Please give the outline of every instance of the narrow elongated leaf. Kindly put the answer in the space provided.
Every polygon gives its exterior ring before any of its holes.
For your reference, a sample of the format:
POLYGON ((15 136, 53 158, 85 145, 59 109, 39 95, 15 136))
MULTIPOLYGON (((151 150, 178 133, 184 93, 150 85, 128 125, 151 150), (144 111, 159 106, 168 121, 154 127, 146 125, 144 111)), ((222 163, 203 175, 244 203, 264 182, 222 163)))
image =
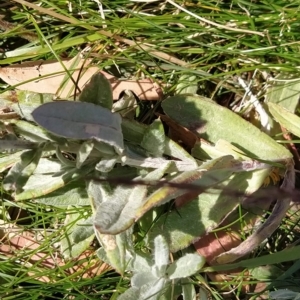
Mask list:
POLYGON ((280 105, 273 103, 269 102, 268 105, 270 112, 278 123, 295 135, 299 137, 300 137, 300 118, 295 114, 289 111, 280 105))
POLYGON ((59 149, 59 145, 58 147, 57 145, 55 153, 57 158, 58 158, 62 165, 66 167, 70 167, 75 168, 76 166, 76 162, 73 160, 69 159, 62 153, 60 147, 59 149))
MULTIPOLYGON (((147 193, 147 186, 137 186, 133 188, 127 188, 120 186, 113 191, 113 194, 109 195, 106 200, 97 207, 97 211, 95 215, 95 219, 94 223, 96 228, 100 233, 115 234, 119 233, 125 230, 131 226, 135 221, 135 215, 138 210, 142 204, 147 193)), ((158 180, 163 177, 168 166, 168 164, 160 169, 155 170, 146 175, 143 180, 149 181, 158 180)))
POLYGON ((3 185, 6 190, 11 190, 20 191, 23 187, 27 180, 28 180, 35 170, 42 154, 42 148, 36 149, 27 151, 23 153, 20 157, 20 161, 15 164, 9 171, 7 175, 3 181, 3 185))
POLYGON ((90 180, 87 187, 87 192, 89 196, 90 200, 91 199, 94 210, 97 210, 100 204, 107 200, 113 192, 109 184, 110 183, 102 182, 98 182, 94 180, 90 180))
MULTIPOLYGON (((64 186, 71 181, 81 178, 93 170, 93 167, 89 166, 86 166, 80 169, 74 168, 65 168, 59 171, 59 173, 51 173, 49 169, 42 173, 35 172, 28 180, 23 188, 23 192, 20 193, 15 196, 15 200, 24 200, 28 199, 37 198, 48 194, 64 186)), ((43 159, 44 166, 42 167, 46 167, 47 163, 43 159)))
POLYGON ((165 171, 167 172, 165 173, 181 172, 194 170, 198 169, 198 164, 192 161, 187 160, 185 161, 169 160, 161 157, 159 158, 148 157, 138 156, 133 156, 131 152, 130 155, 127 150, 127 155, 122 157, 122 158, 117 159, 123 164, 125 164, 129 166, 143 168, 148 168, 155 169, 159 168, 164 165, 169 164, 169 169, 165 171))
MULTIPOLYGON (((61 253, 62 253, 65 259, 75 258, 77 257, 89 247, 94 237, 94 235, 93 234, 86 238, 81 240, 76 243, 73 239, 73 233, 75 229, 76 231, 78 221, 79 222, 83 222, 80 220, 81 214, 72 212, 73 213, 69 213, 67 210, 67 216, 65 220, 64 227, 63 237, 60 242, 61 249, 61 253)), ((73 208, 70 209, 73 210, 73 208)))
POLYGON ((6 155, 2 157, 0 157, 0 172, 2 172, 6 170, 11 167, 20 160, 20 157, 24 151, 18 151, 18 152, 8 155, 6 155))
POLYGON ((94 147, 94 143, 91 141, 85 141, 80 147, 78 153, 77 152, 76 163, 76 168, 80 168, 82 165, 84 163, 91 153, 94 147))
POLYGON ((32 113, 33 118, 38 124, 56 135, 68 138, 83 140, 94 139, 105 143, 114 147, 117 153, 121 154, 124 150, 123 137, 121 129, 121 118, 118 114, 110 112, 108 109, 89 103, 66 101, 59 101, 57 102, 47 103, 40 106, 32 113))
MULTIPOLYGON (((109 198, 99 206, 95 215, 95 219, 94 223, 97 230, 101 233, 112 234, 116 234, 123 231, 129 227, 133 224, 134 220, 132 213, 124 216, 123 212, 128 200, 132 193, 132 192, 138 196, 135 192, 140 187, 136 187, 133 191, 130 187, 122 187, 120 186, 115 189, 112 195, 109 195, 109 198)), ((142 186, 140 192, 142 192, 141 197, 144 197, 146 192, 146 188, 142 186)))
POLYGON ((90 82, 86 85, 85 86, 81 93, 79 97, 79 101, 93 103, 97 105, 99 105, 110 110, 112 109, 113 100, 112 89, 111 85, 107 78, 101 73, 100 72, 95 74, 94 74, 90 80, 90 82))
POLYGON ((167 137, 165 137, 165 141, 164 154, 165 154, 171 157, 177 158, 185 162, 189 162, 190 164, 194 164, 195 169, 198 165, 198 164, 194 157, 191 155, 183 148, 172 140, 167 137))
MULTIPOLYGON (((183 300, 193 300, 197 299, 196 296, 196 291, 193 283, 187 279, 183 279, 181 280, 182 286, 182 292, 183 300)), ((208 298, 202 297, 205 295, 200 294, 201 292, 201 286, 200 288, 199 295, 201 300, 208 300, 208 298)))
MULTIPOLYGON (((122 130, 124 137, 124 139, 133 143, 134 144, 140 145, 143 139, 143 137, 147 129, 147 126, 143 124, 137 122, 133 120, 123 119, 122 122, 122 130)), ((177 158, 183 161, 187 161, 194 164, 195 167, 197 167, 197 164, 195 160, 189 153, 176 143, 166 136, 165 137, 164 154, 172 157, 177 158)))
POLYGON ((107 173, 111 171, 114 167, 117 162, 117 158, 105 159, 104 157, 95 167, 96 170, 100 172, 107 173))
POLYGON ((179 95, 165 99, 162 103, 163 110, 168 116, 183 126, 194 132, 200 137, 214 143, 221 139, 228 141, 242 150, 247 154, 257 157, 264 160, 284 160, 292 157, 291 153, 284 147, 278 144, 272 139, 250 123, 246 121, 228 109, 219 105, 204 97, 193 95, 179 95))
POLYGON ((158 270, 160 276, 163 277, 165 274, 166 268, 168 264, 169 260, 169 249, 168 245, 166 241, 163 237, 162 235, 158 235, 154 240, 154 254, 155 266, 158 270))
POLYGON ((45 130, 40 127, 39 127, 28 122, 27 121, 19 120, 14 125, 16 132, 20 135, 21 135, 28 140, 35 142, 41 142, 45 141, 50 140, 49 135, 45 130))
POLYGON ((36 142, 53 141, 61 145, 67 145, 68 143, 67 139, 52 134, 39 126, 34 125, 26 121, 20 120, 15 123, 14 124, 14 130, 21 136, 27 140, 33 141, 36 142))
MULTIPOLYGON (((225 156, 220 158, 215 159, 203 164, 198 170, 192 171, 187 171, 182 173, 171 180, 171 182, 178 183, 192 183, 198 185, 204 189, 215 185, 225 180, 230 177, 233 172, 230 168, 233 161, 233 156, 225 156)), ((134 218, 138 219, 149 210, 153 207, 166 203, 169 201, 186 193, 185 190, 172 187, 162 187, 148 196, 148 198, 143 201, 143 205, 138 209, 134 218)))
POLYGON ((135 144, 140 145, 143 138, 144 132, 146 131, 147 125, 143 124, 133 120, 129 120, 125 118, 123 119, 122 120, 122 125, 121 123, 122 128, 123 136, 124 134, 124 139, 130 142, 135 144))
POLYGON ((7 152, 13 152, 17 150, 25 150, 34 149, 38 148, 39 143, 30 142, 25 140, 19 139, 1 139, 0 142, 0 149, 2 153, 2 150, 10 150, 7 152))
POLYGON ((101 259, 104 255, 108 262, 115 270, 121 274, 123 274, 129 262, 126 259, 126 249, 128 246, 128 242, 131 237, 132 231, 130 230, 121 233, 116 235, 102 234, 95 228, 95 233, 98 240, 102 246, 105 251, 105 255, 102 251, 99 251, 98 256, 99 254, 101 259))
POLYGON ((272 102, 281 106, 294 113, 298 105, 299 100, 300 86, 300 81, 299 74, 294 74, 290 72, 288 73, 281 73, 280 71, 280 75, 276 76, 276 80, 273 84, 269 85, 266 95, 266 99, 268 103, 272 102))
POLYGON ((217 272, 237 269, 238 268, 246 268, 248 269, 264 265, 268 265, 279 264, 285 262, 299 260, 300 258, 300 246, 293 246, 295 247, 285 249, 274 253, 244 260, 240 260, 239 262, 216 266, 207 267, 203 270, 206 272, 217 272))
MULTIPOLYGON (((229 263, 234 261, 248 254, 257 247, 277 229, 287 212, 290 207, 292 199, 286 196, 287 197, 281 197, 281 199, 278 199, 273 209, 271 214, 266 221, 262 224, 244 241, 236 247, 226 252, 219 255, 215 260, 217 262, 221 264, 224 263, 229 263)), ((281 188, 289 191, 295 189, 295 172, 294 167, 291 162, 287 167, 287 169, 281 188)))
POLYGON ((155 281, 151 283, 151 282, 146 285, 142 286, 141 291, 140 298, 138 299, 144 299, 157 300, 161 297, 160 296, 164 291, 167 287, 167 280, 164 278, 160 278, 155 281))
POLYGON ((78 221, 71 235, 71 238, 75 244, 79 243, 89 238, 93 235, 94 236, 93 220, 93 216, 91 216, 87 218, 88 219, 78 221))
POLYGON ((105 142, 97 140, 95 140, 93 141, 94 147, 99 153, 98 157, 107 157, 111 158, 112 157, 116 157, 116 152, 113 146, 108 144, 105 142))

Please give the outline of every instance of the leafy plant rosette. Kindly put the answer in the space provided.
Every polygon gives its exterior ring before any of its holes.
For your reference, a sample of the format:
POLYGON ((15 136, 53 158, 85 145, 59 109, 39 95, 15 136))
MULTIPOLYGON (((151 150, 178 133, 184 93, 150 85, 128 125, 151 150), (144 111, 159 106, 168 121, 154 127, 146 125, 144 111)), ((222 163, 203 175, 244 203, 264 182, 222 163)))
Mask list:
MULTIPOLYGON (((294 188, 294 173, 291 153, 267 135, 229 110, 201 96, 189 94, 176 95, 163 101, 162 107, 166 115, 174 121, 194 132, 199 139, 205 139, 212 144, 197 142, 190 153, 166 136, 162 122, 158 119, 148 126, 123 117, 121 103, 113 104, 111 86, 102 74, 95 74, 82 92, 78 101, 51 101, 47 95, 32 95, 24 101, 20 95, 18 104, 10 103, 2 96, 1 101, 17 112, 23 118, 7 120, 2 126, 9 127, 11 133, 1 139, 1 150, 11 150, 0 159, 0 172, 8 171, 3 181, 4 189, 12 192, 16 201, 28 200, 54 206, 66 207, 67 238, 61 241, 62 252, 66 258, 76 257, 85 250, 96 235, 101 247, 97 253, 100 258, 107 262, 121 274, 129 270, 133 272, 132 287, 119 299, 162 299, 172 291, 184 294, 187 300, 195 293, 187 278, 200 270, 205 260, 196 253, 183 256, 171 264, 168 260, 169 251, 174 253, 187 247, 202 236, 214 229, 242 203, 245 195, 250 195, 260 188, 274 166, 279 167, 285 175, 283 183, 285 188, 294 188), (178 197, 186 195, 188 187, 193 189, 193 200, 171 212, 162 209, 162 205, 178 197), (76 218, 68 216, 68 207, 92 205, 93 216, 76 218), (153 250, 141 254, 136 248, 139 230, 147 233, 144 240, 145 246, 153 250), (175 290, 170 288, 171 284, 178 286, 175 290), (46 103, 41 104, 41 96, 46 103), (128 182, 137 183, 129 186, 128 182)), ((216 263, 228 263, 248 254, 276 229, 290 204, 291 199, 287 198, 277 202, 269 219, 239 246, 214 258, 216 263)), ((273 103, 270 107, 276 119, 277 106, 273 103)), ((127 106, 128 99, 123 99, 123 105, 127 106)), ((285 118, 285 127, 288 122, 285 118)))

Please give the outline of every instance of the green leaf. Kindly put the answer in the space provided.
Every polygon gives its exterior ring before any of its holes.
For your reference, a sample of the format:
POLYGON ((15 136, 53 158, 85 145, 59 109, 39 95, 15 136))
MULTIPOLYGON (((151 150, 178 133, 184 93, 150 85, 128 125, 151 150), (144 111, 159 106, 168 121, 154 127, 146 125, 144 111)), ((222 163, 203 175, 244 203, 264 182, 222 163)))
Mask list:
POLYGON ((109 183, 105 182, 100 182, 93 180, 89 180, 87 187, 87 192, 90 199, 91 199, 94 210, 96 211, 100 205, 102 203, 108 199, 113 192, 111 187, 109 183))
POLYGON ((116 152, 112 145, 110 145, 105 142, 100 141, 96 140, 94 140, 94 147, 99 153, 98 157, 103 157, 107 158, 107 157, 111 158, 112 157, 116 157, 116 152))
POLYGON ((124 150, 123 137, 121 129, 121 119, 120 115, 112 113, 108 109, 89 103, 66 101, 56 101, 58 102, 47 103, 40 106, 32 113, 34 119, 38 124, 54 134, 67 138, 83 140, 95 139, 96 141, 100 141, 114 147, 117 153, 121 154, 124 150))
POLYGON ((139 300, 147 299, 151 300, 155 300, 159 299, 159 298, 162 293, 167 287, 167 280, 164 278, 160 278, 156 280, 145 285, 141 287, 140 292, 139 300))
POLYGON ((62 253, 65 259, 69 259, 77 257, 89 247, 91 243, 94 238, 94 234, 91 235, 87 238, 76 243, 73 239, 72 235, 74 231, 77 227, 77 223, 82 221, 82 215, 79 213, 74 213, 74 211, 71 207, 72 212, 68 211, 66 213, 66 218, 64 223, 64 227, 63 237, 60 242, 61 249, 61 253, 62 253))
MULTIPOLYGON (((126 248, 128 248, 128 242, 131 237, 132 231, 130 230, 121 233, 116 235, 102 234, 95 228, 96 236, 99 242, 105 250, 105 256, 109 263, 115 270, 121 274, 123 274, 129 262, 127 262, 125 256, 126 252, 126 248)), ((101 256, 103 256, 103 252, 101 256)))
MULTIPOLYGON (((141 145, 144 136, 147 129, 146 125, 139 123, 133 120, 122 119, 122 130, 124 137, 124 139, 132 143, 137 145, 141 145)), ((170 139, 165 135, 164 148, 164 154, 172 157, 177 158, 183 161, 188 161, 196 166, 198 165, 195 160, 189 153, 176 143, 170 139)))
POLYGON ((165 135, 163 126, 162 122, 158 119, 153 121, 153 123, 149 126, 147 128, 144 134, 143 138, 141 142, 141 146, 151 155, 155 156, 156 157, 160 157, 162 156, 164 152, 165 140, 165 135))
POLYGON ((196 94, 198 89, 197 78, 195 75, 185 74, 183 74, 179 79, 176 88, 176 94, 196 94))
POLYGON ((250 273, 253 278, 260 281, 269 281, 278 279, 280 276, 284 274, 284 271, 282 270, 278 267, 274 265, 266 265, 264 266, 260 266, 249 270, 250 273))
POLYGON ((171 280, 181 278, 185 278, 191 276, 197 272, 204 266, 205 262, 205 258, 197 254, 191 253, 187 253, 182 257, 177 260, 176 260, 167 268, 166 273, 171 280))
POLYGON ((20 160, 21 155, 27 151, 18 151, 18 152, 8 155, 6 155, 2 157, 0 157, 0 172, 2 172, 6 170, 11 167, 20 160))
POLYGON ((131 282, 132 286, 136 287, 141 288, 144 286, 150 284, 148 283, 153 283, 160 277, 156 277, 151 271, 151 269, 147 270, 147 269, 140 272, 135 272, 134 276, 132 277, 131 282))
POLYGON ((138 251, 135 251, 134 256, 132 260, 132 264, 129 266, 131 271, 133 271, 137 273, 145 272, 147 270, 151 271, 151 267, 153 264, 152 260, 150 259, 149 255, 146 254, 138 251))
POLYGON ((178 95, 162 101, 162 106, 165 113, 171 118, 183 126, 196 133, 199 137, 214 143, 221 139, 223 139, 229 142, 251 156, 270 161, 281 160, 292 158, 292 154, 284 147, 278 144, 272 139, 250 123, 246 121, 239 116, 228 109, 219 105, 204 97, 193 95, 178 95))
POLYGON ((78 221, 71 235, 71 240, 72 238, 73 242, 77 244, 89 238, 94 235, 93 220, 93 216, 91 216, 87 218, 88 219, 78 221))
POLYGON ((278 123, 279 123, 285 128, 292 133, 297 136, 300 137, 300 119, 298 116, 279 105, 274 103, 269 102, 268 105, 270 112, 278 123))
POLYGON ((222 186, 218 186, 218 191, 214 190, 209 190, 195 197, 196 198, 183 206, 162 216, 149 231, 149 240, 153 240, 154 237, 161 233, 167 240, 171 252, 176 252, 181 249, 185 248, 200 237, 218 226, 237 206, 241 200, 238 196, 234 194, 237 190, 241 193, 250 194, 259 188, 263 182, 268 170, 256 170, 258 171, 236 173, 226 181, 222 182, 222 186), (222 188, 228 192, 223 194, 222 188))
MULTIPOLYGON (((147 193, 147 187, 139 185, 133 188, 118 186, 115 189, 112 194, 108 195, 106 199, 98 207, 95 216, 95 221, 94 223, 97 230, 101 233, 116 234, 125 230, 131 226, 135 221, 135 215, 137 211, 142 204, 145 197, 147 193)), ((168 164, 162 168, 155 170, 147 174, 143 179, 144 180, 149 181, 158 180, 163 177, 168 166, 168 164)))
POLYGON ((124 118, 123 117, 121 127, 122 125, 122 130, 124 137, 124 139, 130 142, 135 144, 140 145, 143 138, 143 136, 147 128, 147 125, 139 123, 136 121, 124 118))
POLYGON ((53 160, 47 159, 40 159, 39 163, 33 175, 29 179, 23 188, 23 192, 16 194, 15 199, 18 200, 23 200, 41 197, 54 191, 64 186, 68 183, 72 181, 83 177, 94 169, 92 166, 85 166, 80 169, 68 167, 63 168, 59 162, 53 160))
POLYGON ((188 163, 191 164, 193 164, 195 168, 199 165, 198 164, 194 157, 188 153, 185 149, 175 142, 167 137, 165 137, 165 143, 164 150, 164 154, 178 159, 188 163))
MULTIPOLYGON (((183 300, 193 300, 197 299, 196 296, 196 291, 194 285, 190 280, 186 279, 182 279, 181 281, 182 285, 182 292, 183 300)), ((199 299, 203 300, 207 300, 207 298, 204 298, 202 294, 199 298, 199 299)), ((200 289, 201 291, 201 286, 200 289)), ((200 290, 199 292, 201 292, 200 290)))
POLYGON ((15 131, 20 135, 21 135, 28 140, 35 142, 42 142, 51 140, 48 133, 43 129, 26 121, 20 120, 14 124, 15 131))
POLYGON ((74 207, 83 206, 87 206, 91 204, 89 198, 87 194, 85 183, 82 179, 79 181, 75 181, 68 184, 48 194, 43 197, 41 197, 34 199, 35 202, 56 207, 61 207, 76 206, 74 207))
POLYGON ((92 103, 98 105, 99 105, 110 110, 112 109, 113 101, 113 97, 111 85, 107 78, 101 73, 100 72, 93 75, 90 81, 84 88, 81 93, 79 97, 79 101, 84 102, 92 103))
POLYGON ((167 243, 165 239, 162 235, 158 235, 154 240, 154 255, 155 267, 157 268, 159 277, 161 276, 162 278, 165 274, 166 268, 169 262, 169 248, 167 243))
POLYGON ((54 135, 40 127, 32 124, 26 121, 20 120, 13 124, 14 129, 17 134, 20 135, 27 140, 29 140, 35 142, 39 142, 52 141, 64 146, 68 145, 68 143, 67 139, 54 135))
POLYGON ((134 217, 131 211, 125 211, 129 214, 123 213, 125 208, 128 201, 133 197, 136 199, 136 197, 144 197, 146 193, 146 187, 136 187, 133 189, 128 187, 118 186, 109 197, 99 206, 95 215, 95 219, 94 224, 97 230, 101 233, 112 234, 116 234, 125 230, 131 226, 134 222, 134 217))
POLYGON ((76 162, 74 160, 70 159, 63 154, 59 146, 56 146, 56 149, 55 153, 57 158, 61 163, 64 166, 69 167, 76 168, 76 162))
POLYGON ((267 103, 271 102, 279 105, 285 108, 291 112, 295 112, 298 105, 299 100, 300 88, 300 83, 299 74, 287 73, 280 73, 276 78, 274 83, 270 85, 267 91, 266 95, 266 99, 267 103))
POLYGON ((135 115, 135 113, 137 106, 137 102, 135 97, 133 93, 129 90, 125 90, 123 95, 122 98, 115 102, 113 104, 112 112, 118 112, 122 117, 130 119, 133 119, 135 115))
MULTIPOLYGON (((184 286, 187 285, 183 278, 179 282, 179 280, 165 286, 162 292, 163 294, 160 295, 159 300, 165 300, 176 299, 180 299, 181 294, 184 297, 184 286)), ((195 298, 191 298, 191 300, 195 300, 197 298, 193 297, 195 298)), ((183 300, 185 300, 187 299, 183 298, 183 300)), ((200 298, 198 298, 202 300, 204 299, 200 298)))
POLYGON ((96 170, 100 172, 107 173, 111 171, 114 167, 117 162, 117 158, 105 159, 104 157, 95 167, 96 170))
POLYGON ((42 147, 38 149, 29 150, 22 153, 20 157, 20 161, 15 164, 9 171, 7 175, 3 181, 3 185, 4 189, 9 190, 14 190, 18 192, 22 189, 24 185, 33 173, 35 170, 41 157, 43 148, 42 147))
POLYGON ((39 144, 37 143, 31 142, 21 139, 16 138, 12 138, 10 139, 11 136, 6 136, 5 138, 0 140, 0 150, 9 150, 5 152, 7 152, 11 153, 16 151, 17 150, 25 150, 34 149, 38 148, 39 144))
POLYGON ((279 289, 275 291, 272 291, 269 293, 270 299, 281 300, 299 300, 300 298, 300 293, 298 292, 293 291, 288 289, 279 289))
POLYGON ((52 94, 45 94, 35 93, 28 91, 24 91, 15 89, 12 91, 8 91, 0 94, 0 104, 10 108, 20 115, 24 119, 29 121, 33 121, 31 114, 33 110, 39 106, 44 103, 53 101, 54 95, 52 94))
POLYGON ((131 300, 133 299, 140 300, 139 295, 139 289, 135 287, 132 287, 128 289, 116 299, 121 300, 131 300))
POLYGON ((77 154, 76 161, 76 168, 80 168, 87 159, 91 153, 94 147, 94 145, 93 141, 86 141, 82 144, 81 145, 77 154))

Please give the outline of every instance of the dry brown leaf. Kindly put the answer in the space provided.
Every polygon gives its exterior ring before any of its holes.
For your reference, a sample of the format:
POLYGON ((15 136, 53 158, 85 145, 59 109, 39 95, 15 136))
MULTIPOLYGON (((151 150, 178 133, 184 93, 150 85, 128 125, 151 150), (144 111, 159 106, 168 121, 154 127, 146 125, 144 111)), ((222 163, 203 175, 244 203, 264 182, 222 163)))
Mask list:
POLYGON ((210 264, 216 256, 226 251, 229 251, 230 249, 239 245, 241 241, 238 235, 232 231, 230 232, 223 230, 215 233, 210 233, 203 237, 201 239, 194 243, 194 245, 198 253, 206 258, 207 263, 210 264))
POLYGON ((135 80, 121 80, 101 70, 96 66, 91 66, 91 60, 89 59, 85 60, 77 56, 70 60, 63 61, 64 67, 72 73, 73 81, 69 78, 59 61, 40 61, 28 62, 21 64, 12 65, 4 68, 0 68, 0 78, 7 83, 21 90, 25 90, 33 92, 54 94, 61 99, 68 99, 74 95, 76 84, 78 87, 75 94, 78 94, 95 73, 100 72, 109 80, 112 86, 114 100, 118 100, 121 93, 125 90, 131 90, 140 100, 157 100, 161 99, 162 91, 158 85, 149 79, 135 80))
POLYGON ((169 129, 169 137, 176 142, 180 143, 182 142, 190 151, 195 145, 195 144, 199 139, 193 132, 186 128, 180 125, 167 116, 162 114, 157 113, 158 116, 168 125, 169 129))

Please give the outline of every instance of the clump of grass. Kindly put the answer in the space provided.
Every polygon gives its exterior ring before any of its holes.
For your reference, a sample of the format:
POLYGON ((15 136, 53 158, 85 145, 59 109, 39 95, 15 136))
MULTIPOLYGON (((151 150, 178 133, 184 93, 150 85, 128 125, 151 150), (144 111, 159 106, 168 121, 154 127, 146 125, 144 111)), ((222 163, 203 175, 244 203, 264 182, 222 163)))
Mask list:
MULTIPOLYGON (((0 4, 1 53, 0 66, 29 61, 70 58, 81 52, 84 56, 93 58, 93 62, 109 72, 123 78, 151 77, 155 82, 164 83, 164 94, 174 94, 179 79, 182 75, 193 76, 198 89, 198 93, 222 103, 230 103, 243 97, 244 89, 238 84, 237 76, 241 77, 257 91, 263 91, 267 85, 269 78, 283 72, 294 75, 299 72, 299 42, 298 2, 290 3, 277 0, 270 3, 262 1, 256 3, 233 0, 229 2, 211 1, 131 1, 127 0, 105 1, 57 1, 16 1, 0 4)), ((21 231, 48 232, 44 241, 31 253, 17 251, 14 256, 9 257, 2 255, 0 264, 1 282, 0 294, 2 299, 10 299, 17 296, 19 299, 38 298, 60 299, 64 297, 73 297, 77 299, 93 299, 97 297, 104 299, 114 299, 127 288, 129 281, 110 271, 102 273, 95 278, 82 279, 80 272, 84 273, 88 268, 71 275, 64 272, 75 263, 71 261, 62 266, 55 265, 53 269, 45 268, 42 260, 35 264, 25 264, 31 256, 45 250, 48 258, 57 255, 49 246, 60 240, 63 228, 60 217, 65 211, 29 203, 14 203, 11 197, 2 191, 2 212, 4 224, 14 224, 21 231), (26 217, 17 221, 8 218, 7 212, 13 205, 27 212, 26 217), (46 275, 51 283, 45 284, 37 279, 46 275), (36 278, 29 275, 34 269, 36 278)), ((283 223, 282 228, 269 240, 270 248, 264 247, 262 251, 275 252, 281 249, 282 245, 297 239, 297 234, 290 240, 290 232, 297 232, 298 219, 291 224, 283 223)), ((294 288, 299 281, 298 268, 286 265, 278 266, 293 276, 293 283, 283 287, 294 288)), ((227 285, 243 284, 243 273, 227 285)), ((217 300, 223 297, 215 291, 212 284, 211 291, 217 300)), ((0 87, 3 92, 9 87, 2 81, 0 87)), ((238 289, 234 292, 236 297, 241 297, 242 292, 238 289)), ((280 276, 281 283, 288 277, 280 276)), ((260 98, 265 97, 261 92, 260 98)))

